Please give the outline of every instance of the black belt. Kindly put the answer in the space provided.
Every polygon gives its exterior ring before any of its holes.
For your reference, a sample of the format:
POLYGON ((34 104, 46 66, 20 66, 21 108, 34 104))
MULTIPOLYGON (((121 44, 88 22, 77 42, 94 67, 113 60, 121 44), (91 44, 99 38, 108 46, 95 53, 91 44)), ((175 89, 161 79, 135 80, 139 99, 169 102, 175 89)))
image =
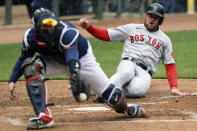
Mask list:
POLYGON ((139 66, 150 74, 151 78, 153 74, 153 71, 151 70, 146 70, 148 69, 146 65, 140 62, 138 62, 138 60, 134 58, 124 57, 123 60, 130 60, 135 63, 135 64, 139 66))

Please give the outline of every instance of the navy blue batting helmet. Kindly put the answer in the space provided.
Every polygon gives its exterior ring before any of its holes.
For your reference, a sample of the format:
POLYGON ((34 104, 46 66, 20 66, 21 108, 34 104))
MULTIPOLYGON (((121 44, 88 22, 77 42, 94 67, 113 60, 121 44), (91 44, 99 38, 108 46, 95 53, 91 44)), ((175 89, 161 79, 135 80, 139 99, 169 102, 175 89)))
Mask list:
POLYGON ((161 25, 164 19, 164 8, 161 4, 155 3, 151 4, 147 9, 147 12, 146 13, 150 14, 154 14, 160 17, 159 24, 161 25))

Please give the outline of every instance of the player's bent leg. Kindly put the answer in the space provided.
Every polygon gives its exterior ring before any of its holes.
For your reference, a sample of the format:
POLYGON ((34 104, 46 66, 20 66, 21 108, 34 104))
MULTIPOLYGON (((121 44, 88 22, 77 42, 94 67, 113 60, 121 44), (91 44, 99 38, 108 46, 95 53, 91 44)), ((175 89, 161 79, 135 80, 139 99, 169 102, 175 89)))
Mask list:
POLYGON ((31 101, 33 107, 36 115, 36 117, 30 119, 30 123, 28 124, 27 125, 27 129, 37 129, 41 128, 50 127, 52 126, 54 122, 53 121, 52 115, 48 107, 47 106, 47 89, 45 85, 43 77, 44 71, 44 63, 37 57, 30 57, 26 59, 25 58, 23 65, 22 65, 24 68, 24 75, 26 79, 26 83, 27 91, 31 101))
POLYGON ((119 87, 121 87, 130 80, 134 77, 135 77, 135 64, 130 61, 126 60, 122 60, 119 65, 115 74, 110 78, 110 82, 119 87))
POLYGON ((130 118, 137 117, 143 117, 145 116, 145 112, 143 108, 137 105, 134 105, 128 106, 127 103, 125 96, 122 90, 116 87, 114 86, 116 85, 110 84, 107 88, 102 94, 101 97, 105 100, 107 104, 111 107, 118 113, 124 113, 128 115, 128 117, 132 117, 130 118))
POLYGON ((122 87, 126 95, 126 97, 132 98, 133 97, 144 97, 150 87, 151 83, 151 77, 148 73, 143 70, 139 72, 137 69, 137 75, 126 85, 122 87))
POLYGON ((129 84, 130 85, 124 86, 123 85, 123 89, 125 93, 127 98, 137 98, 144 97, 148 90, 150 86, 146 85, 142 86, 129 84))

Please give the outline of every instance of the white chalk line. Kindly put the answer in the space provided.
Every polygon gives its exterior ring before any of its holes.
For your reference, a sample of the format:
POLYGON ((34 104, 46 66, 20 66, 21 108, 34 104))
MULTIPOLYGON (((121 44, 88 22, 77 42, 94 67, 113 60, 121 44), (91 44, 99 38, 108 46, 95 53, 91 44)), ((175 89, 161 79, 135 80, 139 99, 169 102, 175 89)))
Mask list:
POLYGON ((197 119, 197 113, 193 112, 183 111, 180 112, 186 115, 188 115, 194 119, 197 119))
POLYGON ((197 93, 191 93, 191 96, 196 96, 197 94, 197 93))
MULTIPOLYGON (((172 95, 170 96, 166 96, 156 97, 148 96, 144 98, 149 98, 162 99, 175 98, 183 97, 184 96, 172 95)), ((190 96, 196 96, 197 94, 196 92, 192 92, 194 93, 190 93, 190 96)))
POLYGON ((162 102, 151 102, 143 103, 139 103, 142 105, 146 105, 159 104, 168 104, 168 101, 164 101, 162 102))

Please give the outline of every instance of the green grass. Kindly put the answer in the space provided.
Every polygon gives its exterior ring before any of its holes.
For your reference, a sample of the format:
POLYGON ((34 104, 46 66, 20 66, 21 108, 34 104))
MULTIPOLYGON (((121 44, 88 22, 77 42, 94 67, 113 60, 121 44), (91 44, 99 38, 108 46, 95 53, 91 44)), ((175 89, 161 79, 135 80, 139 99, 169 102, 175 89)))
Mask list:
POLYGON ((1 44, 0 47, 0 74, 1 74, 0 77, 0 81, 6 81, 8 80, 14 64, 15 64, 15 63, 17 59, 20 55, 20 52, 21 44, 1 44))
MULTIPOLYGON (((176 63, 178 74, 178 78, 197 78, 197 55, 197 42, 196 44, 197 38, 197 31, 195 30, 191 31, 187 31, 173 32, 167 32, 167 35, 171 38, 173 45, 173 51, 176 63)), ((166 78, 165 67, 160 64, 157 72, 154 76, 154 78, 166 78)))
MULTIPOLYGON (((173 45, 173 51, 175 58, 176 63, 178 72, 178 77, 181 78, 197 78, 197 58, 196 54, 197 50, 197 29, 192 31, 168 32, 167 31, 167 35, 171 38, 173 45)), ((97 60, 101 65, 101 66, 109 77, 113 75, 115 72, 120 60, 122 52, 122 48, 123 44, 120 42, 106 42, 92 38, 89 39, 92 45, 94 53, 97 59, 97 60)), ((19 56, 20 56, 21 44, 1 44, 0 47, 0 73, 1 73, 0 77, 0 81, 7 81, 9 78, 12 69, 19 56)), ((166 74, 165 69, 162 63, 160 63, 158 67, 158 71, 155 74, 153 78, 166 78, 166 74)), ((64 79, 68 77, 63 75, 61 76, 52 77, 52 79, 64 79)), ((20 80, 24 80, 23 76, 20 80)))

